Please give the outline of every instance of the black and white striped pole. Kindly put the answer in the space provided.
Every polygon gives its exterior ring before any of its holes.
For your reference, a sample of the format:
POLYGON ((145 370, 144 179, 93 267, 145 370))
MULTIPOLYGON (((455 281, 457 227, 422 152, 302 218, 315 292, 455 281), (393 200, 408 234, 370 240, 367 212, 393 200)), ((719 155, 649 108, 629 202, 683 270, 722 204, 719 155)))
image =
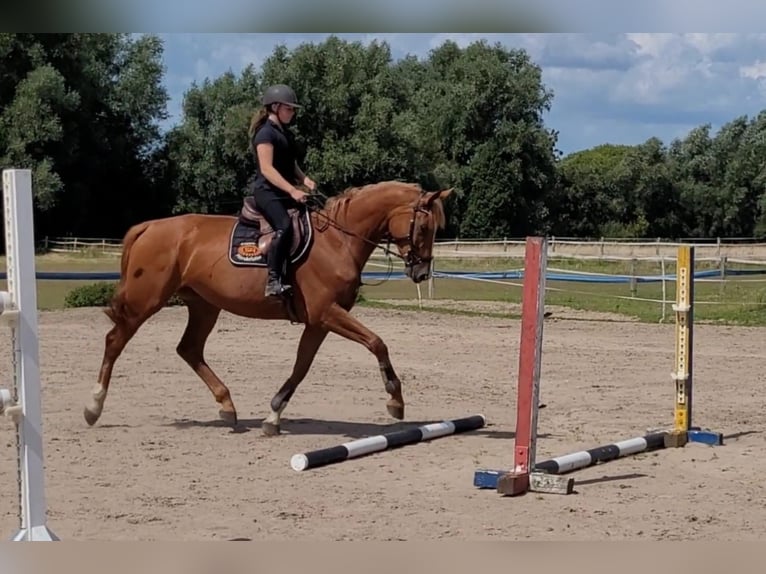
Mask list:
POLYGON ((359 439, 335 446, 293 455, 290 461, 291 466, 296 472, 340 462, 373 453, 413 444, 455 434, 471 431, 484 427, 486 421, 484 415, 478 414, 467 417, 439 422, 359 439))
MULTIPOLYGON (((628 456, 665 448, 665 442, 666 432, 661 431, 592 448, 578 451, 535 463, 534 472, 550 475, 560 475, 628 456)), ((474 474, 474 486, 483 489, 496 489, 500 477, 508 471, 490 470, 480 470, 474 474)))

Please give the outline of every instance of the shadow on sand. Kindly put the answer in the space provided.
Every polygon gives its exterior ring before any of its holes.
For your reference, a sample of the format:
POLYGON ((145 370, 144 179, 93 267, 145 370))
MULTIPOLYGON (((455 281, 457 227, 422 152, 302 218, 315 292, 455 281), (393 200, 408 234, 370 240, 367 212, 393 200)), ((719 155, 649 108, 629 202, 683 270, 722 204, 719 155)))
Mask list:
MULTIPOLYGON (((282 421, 281 431, 285 435, 321 435, 336 436, 346 439, 356 439, 379 435, 435 423, 443 422, 443 419, 386 423, 370 423, 347 421, 307 418, 291 418, 285 417, 282 421)), ((220 419, 204 420, 181 419, 164 425, 179 429, 198 428, 226 428, 231 425, 220 419)), ((497 439, 511 439, 515 438, 515 432, 506 430, 494 429, 492 424, 488 424, 483 428, 460 434, 476 435, 497 439)), ((239 419, 236 427, 231 428, 231 433, 242 433, 261 428, 263 418, 239 419)), ((549 435, 540 433, 537 438, 548 438, 549 435)))

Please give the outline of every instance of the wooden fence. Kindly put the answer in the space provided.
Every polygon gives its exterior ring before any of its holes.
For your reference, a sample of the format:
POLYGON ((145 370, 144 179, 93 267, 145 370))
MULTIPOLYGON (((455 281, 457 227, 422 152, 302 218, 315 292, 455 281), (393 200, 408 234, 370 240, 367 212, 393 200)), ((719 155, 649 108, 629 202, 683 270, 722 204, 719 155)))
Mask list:
MULTIPOLYGON (((659 240, 630 240, 608 239, 587 241, 570 239, 559 239, 554 237, 549 239, 549 258, 570 258, 582 260, 640 260, 649 261, 674 260, 679 243, 659 240)), ((449 240, 437 241, 434 251, 434 258, 498 258, 523 259, 525 238, 493 240, 449 240)), ((704 239, 687 241, 695 246, 697 260, 766 264, 766 242, 750 242, 739 240, 704 239)), ((45 238, 40 246, 44 251, 56 253, 120 254, 122 240, 111 238, 68 238, 45 238)))

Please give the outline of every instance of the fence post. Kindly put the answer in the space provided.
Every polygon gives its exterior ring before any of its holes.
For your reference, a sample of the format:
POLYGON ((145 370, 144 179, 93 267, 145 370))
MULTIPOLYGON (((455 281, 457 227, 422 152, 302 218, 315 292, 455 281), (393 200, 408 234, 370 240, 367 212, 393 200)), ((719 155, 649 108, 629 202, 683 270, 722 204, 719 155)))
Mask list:
POLYGON ((725 288, 726 266, 727 262, 727 256, 724 255, 720 257, 719 267, 720 271, 720 283, 719 294, 723 295, 725 288))
POLYGON ((637 287, 636 266, 637 260, 635 259, 631 259, 630 270, 630 291, 632 297, 636 297, 637 293, 637 287))

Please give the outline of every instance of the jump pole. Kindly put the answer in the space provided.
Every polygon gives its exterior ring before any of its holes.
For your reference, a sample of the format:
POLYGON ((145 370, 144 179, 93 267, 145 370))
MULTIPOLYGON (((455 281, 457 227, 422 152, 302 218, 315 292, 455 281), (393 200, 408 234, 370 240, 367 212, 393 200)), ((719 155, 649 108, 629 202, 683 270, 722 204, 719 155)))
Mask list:
POLYGON ((427 424, 417 427, 381 434, 352 441, 335 446, 293 455, 290 461, 292 469, 299 472, 312 468, 333 464, 372 453, 392 449, 454 434, 462 433, 482 428, 485 424, 485 416, 478 414, 462 418, 427 424))
POLYGON ((0 291, 0 322, 10 327, 12 341, 13 389, 0 388, 0 414, 9 417, 16 426, 17 436, 19 483, 20 528, 13 537, 12 541, 54 541, 60 539, 47 527, 44 476, 37 312, 36 277, 33 220, 33 201, 31 171, 27 169, 3 169, 4 218, 6 245, 7 291, 0 291))

